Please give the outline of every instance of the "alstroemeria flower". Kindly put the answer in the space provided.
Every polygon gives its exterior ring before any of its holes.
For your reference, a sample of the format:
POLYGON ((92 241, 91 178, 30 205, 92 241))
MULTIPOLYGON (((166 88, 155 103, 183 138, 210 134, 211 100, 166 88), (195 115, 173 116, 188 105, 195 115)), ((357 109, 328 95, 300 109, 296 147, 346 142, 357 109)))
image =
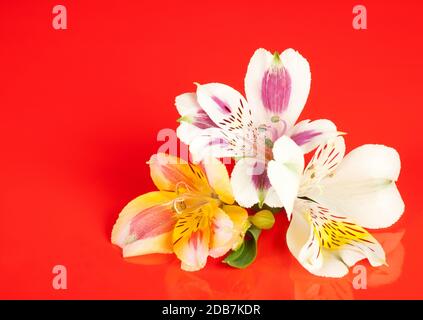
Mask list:
POLYGON ((158 154, 152 156, 149 162, 152 179, 159 191, 144 194, 130 202, 121 212, 112 232, 112 242, 122 248, 124 257, 128 257, 153 253, 170 253, 174 252, 181 261, 181 268, 188 271, 195 271, 204 267, 208 256, 217 257, 222 256, 232 249, 236 249, 242 242, 246 231, 250 225, 247 210, 233 204, 234 200, 226 167, 218 159, 210 159, 200 165, 192 164, 176 157, 164 154, 158 154))
MULTIPOLYGON (((363 259, 368 259, 372 266, 379 266, 385 263, 385 254, 383 249, 377 241, 365 228, 384 228, 390 226, 398 220, 404 211, 404 204, 395 183, 400 173, 400 161, 398 153, 394 149, 381 145, 364 145, 353 150, 344 158, 345 148, 344 139, 339 137, 319 147, 304 171, 301 181, 297 199, 294 205, 291 222, 287 234, 287 240, 288 248, 295 257, 307 270, 316 275, 331 277, 341 277, 348 273, 348 268, 363 259)), ((277 159, 270 164, 271 168, 278 165, 277 159)))
POLYGON ((260 207, 264 203, 272 207, 281 207, 285 205, 277 196, 267 173, 267 164, 272 158, 272 146, 282 136, 290 137, 305 153, 310 151, 328 139, 337 135, 336 126, 329 120, 305 120, 295 124, 306 102, 309 93, 311 78, 309 64, 297 51, 290 49, 273 55, 264 49, 258 49, 251 58, 245 79, 245 91, 247 100, 238 92, 227 85, 216 83, 197 85, 197 93, 186 93, 176 97, 176 106, 181 116, 177 134, 182 141, 190 146, 190 150, 194 157, 194 161, 198 161, 209 155, 216 157, 232 157, 238 159, 231 176, 231 181, 236 201, 244 207, 251 207, 258 202, 260 207))

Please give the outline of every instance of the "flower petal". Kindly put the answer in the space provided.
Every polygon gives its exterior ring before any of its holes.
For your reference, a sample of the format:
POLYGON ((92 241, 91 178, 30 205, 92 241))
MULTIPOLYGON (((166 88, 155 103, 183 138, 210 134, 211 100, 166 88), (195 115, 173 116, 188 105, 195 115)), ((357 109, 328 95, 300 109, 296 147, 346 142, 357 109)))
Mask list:
POLYGON ((168 232, 133 242, 126 245, 122 248, 122 254, 124 258, 156 253, 160 253, 164 254, 173 252, 172 247, 172 231, 168 231, 168 232))
POLYGON ((248 208, 259 202, 259 198, 258 191, 256 187, 253 182, 252 177, 253 168, 256 162, 255 159, 248 158, 244 158, 237 161, 232 171, 231 176, 231 183, 235 198, 239 205, 248 208))
POLYGON ((181 261, 181 268, 187 271, 196 271, 202 269, 206 264, 209 253, 210 231, 210 221, 214 214, 216 207, 210 204, 206 204, 193 211, 188 211, 180 214, 173 233, 172 239, 174 252, 181 261))
POLYGON ((274 187, 270 186, 266 191, 265 196, 263 203, 272 208, 282 208, 283 206, 283 204, 276 191, 274 187))
POLYGON ((342 216, 335 215, 328 209, 314 202, 310 201, 298 200, 296 204, 293 219, 287 233, 287 241, 289 249, 298 260, 307 270, 316 275, 330 277, 341 277, 348 273, 348 268, 363 259, 368 259, 372 266, 379 266, 385 263, 385 254, 383 249, 374 237, 361 227, 342 216), (308 237, 304 236, 307 231, 308 237))
POLYGON ((209 255, 215 258, 222 256, 230 250, 232 246, 232 241, 234 237, 234 224, 230 217, 221 209, 217 208, 212 219, 211 225, 212 235, 211 233, 210 250, 209 255))
POLYGON ((224 133, 222 129, 214 128, 209 128, 203 130, 193 138, 190 142, 190 151, 194 162, 199 162, 210 157, 219 158, 230 157, 234 157, 239 156, 240 153, 237 152, 229 142, 228 136, 224 133))
POLYGON ((123 248, 123 256, 126 257, 152 253, 172 253, 171 232, 176 221, 174 212, 172 209, 172 201, 175 197, 175 193, 161 192, 151 192, 138 197, 131 201, 121 212, 113 228, 111 240, 113 244, 115 244, 123 248))
POLYGON ((199 85, 197 87, 197 100, 201 106, 213 122, 223 129, 227 130, 233 127, 233 130, 242 129, 240 126, 247 124, 251 117, 250 110, 246 100, 238 91, 224 84, 216 83, 209 83, 211 84, 199 85))
POLYGON ((187 145, 190 145, 194 139, 200 135, 203 131, 205 129, 201 129, 190 123, 183 121, 182 120, 177 128, 176 133, 176 134, 179 139, 184 143, 187 145))
POLYGON ((263 79, 267 70, 269 70, 272 64, 273 57, 270 52, 262 48, 256 50, 250 60, 245 78, 245 93, 248 101, 250 105, 255 106, 252 109, 255 118, 261 123, 266 123, 268 120, 268 115, 262 99, 262 89, 263 79))
POLYGON ((321 144, 316 151, 304 171, 301 181, 299 196, 311 197, 315 193, 321 193, 321 188, 320 183, 323 178, 330 176, 333 174, 343 159, 345 152, 345 140, 340 136, 330 140, 325 144, 321 144))
POLYGON ((232 244, 231 249, 236 250, 242 243, 246 232, 251 225, 248 218, 248 214, 247 210, 239 206, 235 205, 224 205, 222 209, 229 216, 232 221, 234 226, 232 244))
POLYGON ((202 194, 211 194, 212 190, 209 185, 205 174, 200 166, 189 163, 184 160, 174 156, 162 153, 157 153, 159 154, 152 155, 149 162, 151 176, 154 183, 159 190, 166 191, 177 191, 180 189, 187 189, 198 192, 202 194))
POLYGON ((261 120, 266 117, 266 124, 273 117, 277 116, 286 121, 289 128, 296 122, 306 102, 310 88, 311 76, 308 62, 296 51, 292 49, 287 49, 279 56, 277 53, 273 55, 265 49, 258 49, 254 54, 250 61, 245 79, 245 89, 247 98, 250 104, 256 108, 253 111, 256 118, 261 120))
POLYGON ((310 195, 312 199, 325 204, 335 211, 351 218, 363 227, 372 228, 384 228, 390 226, 400 218, 404 210, 404 203, 395 184, 398 178, 400 170, 400 159, 398 154, 394 149, 379 145, 365 145, 355 149, 346 156, 333 174, 322 179, 320 191, 315 191, 315 194, 310 195))
POLYGON ((209 157, 204 160, 202 164, 208 180, 209 184, 219 197, 220 200, 227 204, 231 204, 234 202, 234 198, 231 187, 229 175, 225 165, 217 159, 213 157, 209 157))
POLYGON ((282 207, 282 203, 277 196, 270 183, 267 172, 267 169, 264 163, 254 158, 244 158, 237 161, 233 169, 231 176, 231 184, 235 199, 241 206, 248 208, 258 203, 261 208, 264 203, 272 207, 282 207))
POLYGON ((209 128, 216 127, 216 125, 209 117, 206 112, 202 109, 197 100, 196 93, 185 93, 176 97, 175 102, 176 107, 181 117, 177 120, 180 124, 177 129, 177 137, 183 142, 188 145, 191 143, 194 138, 201 134, 204 129, 209 128))
POLYGON ((257 49, 250 61, 245 79, 245 89, 248 101, 257 107, 253 110, 256 117, 263 121, 262 123, 268 123, 273 116, 279 116, 287 109, 291 93, 291 76, 283 64, 278 53, 272 54, 264 49, 257 49))
POLYGON ((338 134, 336 127, 331 121, 322 119, 310 122, 310 120, 305 120, 298 123, 286 134, 293 140, 301 147, 304 153, 307 153, 311 151, 321 144, 323 144, 331 138, 335 138, 338 134))
POLYGON ((293 49, 287 49, 281 53, 281 59, 284 66, 290 75, 291 79, 291 94, 286 112, 284 113, 282 117, 287 123, 289 128, 294 125, 302 111, 307 100, 310 89, 311 77, 309 62, 298 52, 293 49))
POLYGON ((195 115, 198 111, 202 110, 201 106, 198 104, 197 99, 196 93, 192 92, 193 93, 185 93, 180 95, 175 98, 175 105, 180 116, 193 115, 195 115))
POLYGON ((268 177, 272 187, 273 187, 277 194, 287 213, 289 220, 291 215, 296 197, 299 189, 301 176, 304 168, 304 158, 301 149, 297 146, 295 142, 286 136, 281 136, 275 143, 273 147, 273 153, 274 159, 268 163, 268 177))
POLYGON ((186 93, 175 97, 175 103, 176 107, 181 117, 178 121, 181 122, 185 122, 191 124, 200 129, 203 129, 211 127, 216 127, 216 125, 210 118, 207 114, 201 107, 197 100, 197 96, 196 93, 186 93))
MULTIPOLYGON (((288 248, 295 258, 310 272, 314 273, 321 269, 323 264, 323 256, 319 244, 315 241, 313 228, 309 220, 306 219, 304 212, 307 208, 306 204, 299 200, 295 204, 292 218, 286 236, 287 244, 288 248)), ((346 274, 348 270, 344 264, 340 263, 335 269, 339 269, 338 272, 341 276, 346 274)))
POLYGON ((385 254, 383 249, 374 237, 364 229, 349 219, 334 212, 329 209, 314 202, 308 201, 309 211, 308 210, 309 218, 314 228, 316 240, 320 243, 321 247, 327 249, 328 252, 336 251, 340 257, 347 266, 352 266, 358 261, 367 258, 372 266, 379 266, 385 263, 385 254))

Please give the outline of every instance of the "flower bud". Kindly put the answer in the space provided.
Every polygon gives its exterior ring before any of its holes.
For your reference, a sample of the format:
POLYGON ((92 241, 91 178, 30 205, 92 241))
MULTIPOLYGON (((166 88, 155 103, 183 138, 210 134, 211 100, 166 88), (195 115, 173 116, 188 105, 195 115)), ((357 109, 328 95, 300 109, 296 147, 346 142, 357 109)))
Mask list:
POLYGON ((250 217, 250 220, 253 225, 260 229, 269 229, 273 227, 275 220, 274 216, 272 212, 268 210, 262 210, 260 211, 259 211, 254 215, 250 217))

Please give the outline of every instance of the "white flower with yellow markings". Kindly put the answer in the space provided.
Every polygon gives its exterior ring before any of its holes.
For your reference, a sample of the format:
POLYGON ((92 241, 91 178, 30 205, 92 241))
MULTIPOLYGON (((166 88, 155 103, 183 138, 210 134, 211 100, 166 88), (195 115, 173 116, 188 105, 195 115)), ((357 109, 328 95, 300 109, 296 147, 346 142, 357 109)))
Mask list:
MULTIPOLYGON (((293 206, 292 219, 286 236, 289 249, 294 256, 307 270, 316 275, 330 277, 341 277, 348 273, 349 267, 363 259, 368 259, 372 266, 379 266, 386 263, 384 250, 377 241, 365 228, 371 228, 375 229, 389 227, 399 219, 404 210, 404 204, 396 186, 396 182, 400 172, 400 159, 398 154, 394 149, 381 145, 364 145, 355 149, 344 157, 345 146, 343 137, 338 137, 325 144, 320 146, 305 169, 301 179, 297 198, 293 206)), ((285 190, 276 187, 276 192, 283 193, 285 190)))

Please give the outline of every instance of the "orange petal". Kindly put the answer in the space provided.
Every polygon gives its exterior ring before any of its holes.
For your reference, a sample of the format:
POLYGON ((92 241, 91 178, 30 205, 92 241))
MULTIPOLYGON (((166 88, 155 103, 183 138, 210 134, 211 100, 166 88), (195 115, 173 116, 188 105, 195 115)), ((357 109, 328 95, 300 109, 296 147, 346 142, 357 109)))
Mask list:
POLYGON ((159 190, 166 191, 175 191, 184 192, 187 188, 191 191, 198 192, 205 195, 208 195, 212 193, 212 189, 210 187, 205 174, 199 165, 189 163, 180 158, 162 153, 152 155, 149 162, 150 168, 150 173, 153 181, 159 190))
POLYGON ((175 213, 173 209, 173 205, 174 193, 164 192, 150 192, 139 197, 130 202, 122 211, 112 230, 112 243, 122 247, 124 257, 132 256, 151 253, 167 253, 172 252, 171 237, 172 231, 176 221, 175 213))

